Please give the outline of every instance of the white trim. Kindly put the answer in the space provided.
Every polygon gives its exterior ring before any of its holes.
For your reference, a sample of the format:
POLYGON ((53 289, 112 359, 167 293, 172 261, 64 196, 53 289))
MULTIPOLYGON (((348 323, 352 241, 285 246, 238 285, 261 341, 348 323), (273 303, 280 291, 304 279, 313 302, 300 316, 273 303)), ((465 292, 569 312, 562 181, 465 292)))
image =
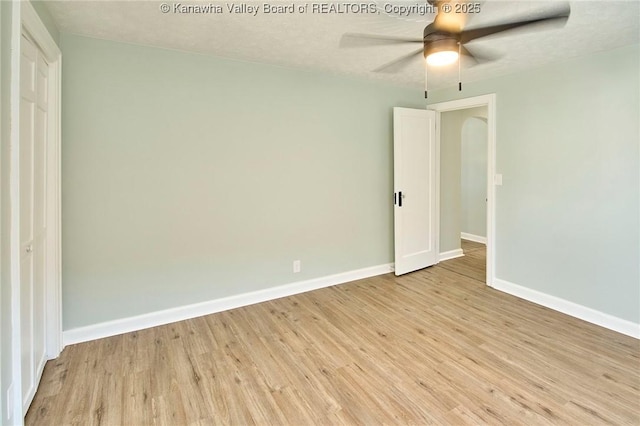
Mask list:
POLYGON ((61 55, 60 50, 52 37, 40 19, 32 4, 28 1, 20 1, 21 8, 22 20, 22 26, 27 29, 30 35, 38 45, 48 61, 57 61, 61 55))
POLYGON ((57 61, 49 63, 49 97, 51 101, 49 107, 50 126, 49 131, 49 140, 47 158, 47 227, 48 231, 47 240, 47 312, 47 358, 52 359, 58 357, 62 349, 62 312, 61 249, 61 74, 62 59, 60 55, 57 61))
POLYGON ((48 98, 50 102, 48 109, 49 118, 47 164, 47 246, 46 250, 47 256, 46 275, 47 307, 46 353, 49 359, 57 358, 62 349, 62 326, 61 287, 61 202, 60 156, 61 124, 61 52, 29 1, 21 1, 20 5, 21 17, 21 32, 26 31, 37 45, 49 64, 49 77, 48 98))
POLYGON ((435 216, 434 214, 435 242, 434 247, 439 259, 441 258, 440 247, 440 194, 441 178, 440 180, 441 158, 440 148, 441 142, 441 114, 436 112, 435 129, 436 134, 435 137, 435 191, 436 191, 435 198, 435 216))
POLYGON ((468 233, 461 232, 461 239, 486 244, 487 240, 487 238, 483 236, 480 236, 468 233))
POLYGON ((236 295, 194 304, 172 308, 145 314, 67 330, 63 332, 63 341, 65 346, 78 343, 112 336, 211 314, 293 295, 309 291, 388 273, 394 269, 392 263, 375 266, 341 273, 309 280, 292 283, 280 286, 236 295))
MULTIPOLYGON (((436 122, 436 158, 437 162, 436 191, 436 229, 439 230, 440 222, 440 135, 441 120, 440 116, 442 112, 485 106, 487 107, 487 129, 488 133, 487 142, 487 225, 486 250, 487 254, 486 273, 486 285, 492 286, 495 279, 496 252, 495 247, 495 203, 496 195, 494 181, 494 177, 496 173, 496 125, 497 121, 496 110, 496 94, 487 94, 474 97, 455 100, 427 105, 427 108, 437 111, 436 122)), ((435 246, 439 249, 439 236, 435 246)))
POLYGON ((20 159, 19 155, 20 137, 20 96, 21 24, 21 7, 18 7, 16 2, 12 3, 11 54, 10 117, 10 153, 9 166, 10 232, 9 241, 11 301, 12 381, 13 387, 13 406, 11 423, 19 419, 21 424, 24 417, 22 402, 22 357, 21 338, 20 261, 20 245, 19 236, 20 224, 19 220, 20 210, 20 193, 19 189, 20 175, 20 159))
POLYGON ((494 289, 507 293, 520 298, 546 307, 574 317, 632 337, 640 340, 640 324, 619 318, 570 301, 525 287, 497 278, 494 281, 494 289))
POLYGON ((456 249, 445 252, 439 254, 438 259, 439 262, 448 260, 464 256, 463 250, 460 248, 461 249, 456 249))

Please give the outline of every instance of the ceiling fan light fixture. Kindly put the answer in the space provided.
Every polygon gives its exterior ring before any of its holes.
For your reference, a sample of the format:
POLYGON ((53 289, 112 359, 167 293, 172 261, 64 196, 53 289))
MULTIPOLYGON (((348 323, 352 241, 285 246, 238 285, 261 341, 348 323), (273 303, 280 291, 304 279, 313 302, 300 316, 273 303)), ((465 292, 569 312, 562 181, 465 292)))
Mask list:
POLYGON ((451 64, 457 61, 459 57, 459 46, 458 41, 454 38, 448 37, 442 39, 430 41, 425 47, 425 56, 427 64, 433 66, 443 66, 451 64))
POLYGON ((429 54, 426 59, 426 60, 429 65, 436 66, 443 66, 451 64, 457 61, 459 56, 457 51, 440 51, 429 54))

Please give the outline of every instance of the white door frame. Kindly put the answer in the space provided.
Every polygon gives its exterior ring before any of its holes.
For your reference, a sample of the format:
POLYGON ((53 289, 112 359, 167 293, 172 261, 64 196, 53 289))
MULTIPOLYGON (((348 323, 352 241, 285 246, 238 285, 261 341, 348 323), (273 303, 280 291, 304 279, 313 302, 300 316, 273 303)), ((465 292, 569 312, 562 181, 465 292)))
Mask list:
POLYGON ((60 191, 61 93, 61 52, 29 1, 14 2, 12 13, 11 93, 10 170, 9 182, 11 211, 10 228, 10 269, 11 281, 12 353, 13 419, 22 419, 26 413, 22 410, 21 367, 20 257, 19 231, 20 227, 20 200, 19 192, 20 176, 19 159, 20 133, 20 93, 21 81, 20 74, 21 36, 24 31, 38 46, 49 65, 49 108, 47 158, 47 177, 46 200, 47 205, 46 288, 46 320, 47 324, 46 351, 48 360, 57 357, 62 349, 61 270, 61 202, 60 191))
POLYGON ((488 94, 479 96, 444 102, 427 105, 427 108, 436 111, 436 228, 438 236, 436 243, 436 248, 439 253, 440 237, 439 233, 440 225, 440 175, 441 165, 440 161, 441 125, 441 113, 450 111, 487 106, 487 127, 488 131, 487 140, 487 238, 486 249, 487 253, 486 274, 486 284, 492 288, 495 278, 495 186, 494 182, 496 173, 495 164, 496 140, 496 94, 488 94))

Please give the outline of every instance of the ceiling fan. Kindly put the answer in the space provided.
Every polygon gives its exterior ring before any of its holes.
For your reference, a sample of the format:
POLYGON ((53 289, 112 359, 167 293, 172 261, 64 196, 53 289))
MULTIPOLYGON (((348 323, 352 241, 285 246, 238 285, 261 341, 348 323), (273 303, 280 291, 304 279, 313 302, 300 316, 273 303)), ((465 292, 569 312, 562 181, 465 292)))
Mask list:
MULTIPOLYGON (((464 55, 476 63, 494 60, 492 56, 475 54, 466 48, 465 44, 481 38, 515 29, 527 27, 531 28, 543 24, 552 23, 562 25, 566 23, 570 14, 570 7, 568 1, 557 4, 553 11, 543 11, 525 19, 508 21, 488 26, 465 30, 464 26, 469 16, 480 12, 483 2, 472 2, 453 0, 427 0, 428 4, 437 9, 437 13, 433 22, 427 25, 424 29, 422 38, 401 37, 358 33, 349 33, 342 35, 341 47, 353 47, 366 45, 387 44, 421 43, 422 47, 383 65, 372 71, 377 72, 394 72, 405 66, 417 56, 422 53, 427 64, 433 66, 439 66, 451 64, 458 60, 464 55)), ((458 88, 461 90, 461 81, 458 88)), ((425 86, 425 98, 427 94, 425 86)))

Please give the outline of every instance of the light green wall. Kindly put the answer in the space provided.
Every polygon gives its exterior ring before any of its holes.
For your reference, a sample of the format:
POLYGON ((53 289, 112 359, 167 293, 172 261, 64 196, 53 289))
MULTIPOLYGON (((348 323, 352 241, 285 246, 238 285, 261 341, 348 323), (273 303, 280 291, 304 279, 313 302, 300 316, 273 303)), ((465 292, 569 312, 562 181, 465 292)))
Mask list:
POLYGON ((487 210, 487 159, 488 153, 487 148, 488 130, 486 117, 469 117, 462 123, 461 144, 461 232, 472 235, 486 238, 487 210))
POLYGON ((421 92, 341 77, 105 41, 63 34, 63 140, 62 144, 63 288, 64 330, 337 273, 392 262, 392 106, 424 107, 421 92), (302 260, 302 273, 292 274, 292 261, 302 260))
POLYGON ((467 83, 461 95, 454 89, 430 92, 430 102, 437 102, 492 93, 497 96, 497 172, 503 174, 503 185, 496 189, 496 276, 501 279, 570 301, 636 323, 640 323, 640 209, 639 205, 640 187, 640 46, 634 45, 516 74, 475 83, 467 83))
POLYGON ((486 116, 486 107, 478 107, 446 112, 441 113, 440 171, 440 252, 443 253, 461 248, 460 236, 462 224, 461 197, 461 151, 462 129, 465 119, 476 116, 486 116))
MULTIPOLYGON (((64 329, 72 328, 392 261, 392 212, 387 199, 391 189, 391 106, 421 107, 423 101, 412 91, 350 79, 63 35, 62 44, 65 63, 63 98, 63 275, 64 329), (291 274, 291 261, 302 259, 303 273, 291 274)), ((639 253, 639 58, 637 45, 464 86, 462 95, 451 89, 430 93, 431 103, 497 92, 497 172, 504 174, 504 185, 496 190, 496 277, 635 322, 640 322, 639 253)), ((441 240, 441 251, 457 248, 441 240)))

